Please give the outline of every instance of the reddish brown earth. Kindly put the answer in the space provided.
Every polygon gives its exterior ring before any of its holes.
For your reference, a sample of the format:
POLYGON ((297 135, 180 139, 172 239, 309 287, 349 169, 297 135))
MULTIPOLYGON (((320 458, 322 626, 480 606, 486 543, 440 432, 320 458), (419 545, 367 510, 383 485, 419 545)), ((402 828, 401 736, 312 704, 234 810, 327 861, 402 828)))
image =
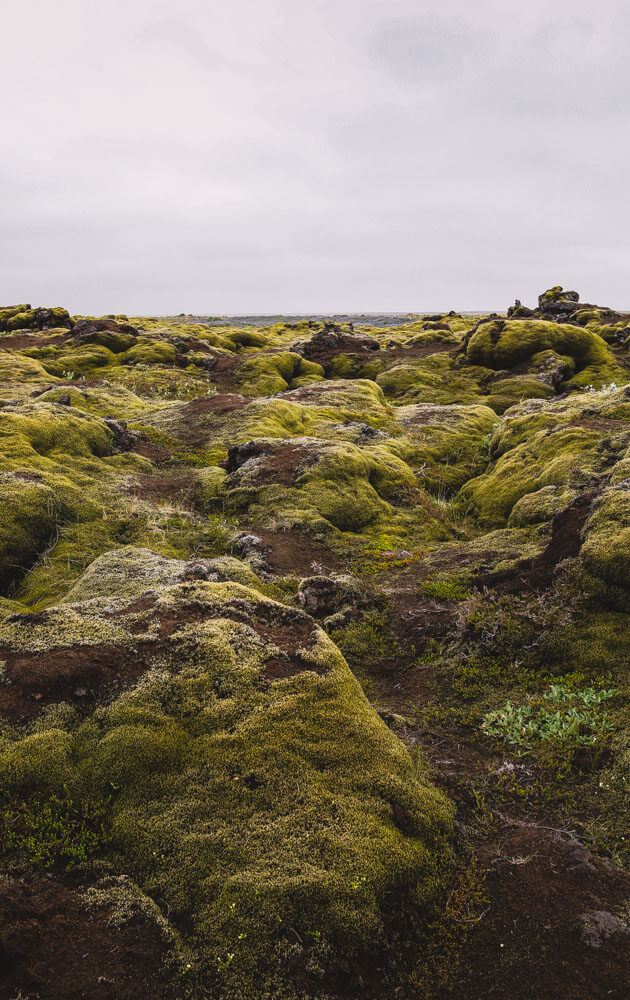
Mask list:
POLYGON ((497 835, 483 844, 477 859, 486 872, 483 891, 486 899, 484 916, 474 925, 467 946, 470 970, 448 994, 449 1000, 554 1000, 572 1000, 626 1000, 630 993, 630 938, 624 934, 613 935, 596 948, 586 945, 580 935, 579 918, 586 913, 615 911, 630 896, 630 876, 597 859, 570 834, 506 818, 497 835))
POLYGON ((168 462, 171 458, 171 452, 163 445, 150 439, 146 436, 141 434, 137 438, 132 450, 142 456, 152 461, 158 468, 168 462))
POLYGON ((60 339, 57 335, 50 336, 46 336, 34 334, 8 334, 6 335, 0 335, 0 350, 9 350, 7 351, 21 350, 33 347, 43 347, 55 343, 59 343, 60 339))
POLYGON ((239 446, 239 451, 243 450, 243 461, 239 456, 236 461, 231 461, 233 449, 229 451, 226 465, 237 485, 240 467, 250 458, 256 459, 256 464, 253 470, 248 469, 248 480, 253 481, 256 486, 271 484, 292 485, 300 475, 303 467, 313 463, 313 449, 288 441, 279 440, 278 442, 251 442, 251 448, 249 445, 239 446))
POLYGON ((546 548, 538 558, 525 561, 514 571, 489 574, 478 579, 477 584, 510 593, 516 593, 528 590, 541 590, 551 585, 555 568, 563 560, 579 555, 582 543, 582 531, 598 494, 597 490, 579 496, 564 510, 558 513, 552 520, 552 536, 546 548))
POLYGON ((151 501, 165 501, 180 502, 188 500, 196 484, 196 478, 193 472, 187 472, 172 476, 160 475, 138 475, 136 482, 129 487, 129 493, 134 496, 151 501))
MULTIPOLYGON (((100 644, 71 646, 34 653, 17 653, 7 647, 0 647, 0 660, 4 661, 6 683, 0 686, 0 714, 15 724, 24 724, 35 718, 47 704, 68 701, 81 711, 107 701, 135 682, 149 666, 152 657, 163 649, 163 641, 186 624, 206 620, 216 614, 211 605, 184 600, 171 611, 156 612, 155 597, 143 597, 108 617, 125 618, 128 630, 142 635, 150 626, 157 627, 158 637, 149 641, 141 640, 133 646, 100 644)), ((299 609, 273 607, 252 607, 244 602, 235 601, 221 615, 254 626, 260 636, 278 647, 285 672, 268 676, 288 676, 313 667, 300 659, 299 650, 312 646, 314 625, 311 618, 299 609)), ((182 580, 202 579, 192 563, 189 574, 184 573, 182 580)), ((41 622, 45 611, 30 615, 34 622, 41 622)))
POLYGON ((67 887, 43 876, 26 880, 0 881, 0 1000, 146 1000, 177 1000, 181 994, 169 982, 169 977, 162 965, 166 949, 155 925, 145 919, 137 917, 121 928, 109 927, 110 909, 88 912, 82 902, 80 888, 67 887))
POLYGON ((36 717, 45 705, 65 700, 81 708, 112 696, 115 691, 134 682, 144 671, 146 664, 137 650, 126 651, 118 646, 104 645, 94 646, 77 646, 73 648, 55 649, 41 653, 17 655, 6 649, 0 649, 0 657, 6 661, 5 671, 8 683, 0 686, 0 713, 15 724, 22 724, 36 717))
POLYGON ((279 575, 288 574, 305 577, 339 570, 339 557, 304 533, 295 530, 289 531, 274 531, 255 528, 254 530, 256 535, 261 538, 263 543, 262 552, 271 570, 279 575))
POLYGON ((233 393, 222 393, 212 396, 205 396, 194 399, 189 402, 184 409, 186 418, 194 418, 204 414, 213 414, 220 415, 244 408, 251 401, 251 397, 244 396, 233 393))

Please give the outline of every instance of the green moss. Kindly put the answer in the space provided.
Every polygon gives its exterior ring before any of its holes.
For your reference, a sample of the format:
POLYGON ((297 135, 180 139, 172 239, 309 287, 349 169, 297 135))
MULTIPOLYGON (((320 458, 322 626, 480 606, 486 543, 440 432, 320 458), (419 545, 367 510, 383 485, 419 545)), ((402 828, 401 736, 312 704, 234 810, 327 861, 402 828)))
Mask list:
POLYGON ((68 869, 85 864, 104 852, 106 843, 107 800, 96 801, 89 799, 77 802, 66 796, 53 795, 47 799, 24 801, 17 800, 12 806, 0 810, 0 855, 7 864, 15 863, 33 869, 68 869))
MULTIPOLYGON (((265 663, 284 655, 286 626, 308 620, 240 585, 196 582, 160 589, 145 624, 195 604, 196 621, 163 641, 139 684, 70 732, 59 729, 6 741, 0 753, 0 779, 5 793, 22 795, 44 788, 54 795, 65 786, 75 799, 85 792, 111 797, 107 817, 109 862, 131 876, 146 895, 159 900, 196 954, 197 964, 217 996, 243 996, 292 978, 285 951, 297 932, 308 952, 315 947, 334 964, 386 946, 385 907, 430 900, 452 815, 442 796, 416 776, 408 754, 369 705, 336 647, 315 627, 302 641, 300 673, 283 680, 264 681, 265 663), (392 819, 394 802, 410 817, 404 833, 392 819)), ((77 615, 111 631, 112 595, 67 607, 43 624, 51 640, 57 627, 57 645, 77 627, 77 615)), ((14 621, 0 638, 22 647, 38 641, 27 622, 14 621)), ((143 632, 131 618, 129 640, 137 644, 143 632)))
POLYGON ((291 389, 321 381, 324 375, 324 370, 320 365, 307 361, 297 354, 285 352, 261 355, 254 357, 239 366, 237 374, 241 389, 244 394, 252 396, 268 396, 291 389))
POLYGON ((72 326, 72 321, 68 311, 60 307, 31 309, 30 306, 18 306, 0 310, 0 329, 10 331, 26 329, 42 329, 64 327, 68 328, 72 326))
POLYGON ((624 462, 630 431, 630 403, 626 400, 624 391, 615 389, 581 394, 547 404, 541 401, 533 401, 507 411, 503 422, 490 443, 490 456, 496 460, 486 473, 466 484, 461 496, 472 501, 484 522, 500 523, 507 519, 518 499, 548 486, 553 486, 582 492, 615 474, 616 465, 624 462))
POLYGON ((541 537, 529 528, 506 528, 486 532, 471 540, 453 542, 425 556, 425 564, 429 572, 442 575, 445 560, 453 559, 459 568, 457 575, 458 586, 466 587, 487 574, 515 572, 518 566, 527 560, 532 560, 541 555, 547 543, 547 537, 541 537))
POLYGON ((71 778, 71 759, 72 738, 69 733, 59 730, 49 730, 28 735, 14 743, 9 743, 3 750, 0 756, 0 785, 6 793, 17 792, 22 794, 30 792, 44 793, 49 792, 62 793, 65 785, 71 778))
MULTIPOLYGON (((39 606, 58 600, 66 593, 86 565, 106 550, 128 542, 146 544, 168 555, 209 557, 226 552, 230 535, 218 518, 165 506, 165 510, 135 500, 129 488, 136 479, 154 471, 149 461, 135 454, 109 455, 113 441, 112 432, 100 418, 81 410, 38 400, 8 410, 0 428, 0 500, 4 512, 0 532, 0 553, 3 571, 1 586, 18 588, 11 594, 24 603, 39 606)), ((109 394, 103 389, 104 397, 97 401, 98 408, 108 409, 109 394)))
POLYGON ((121 362, 125 364, 157 364, 162 365, 175 362, 176 353, 175 348, 172 344, 166 342, 154 340, 142 340, 126 351, 121 357, 121 362))
POLYGON ((222 345, 227 349, 236 352, 245 347, 262 347, 267 346, 268 338, 265 334, 259 331, 251 329, 242 329, 234 328, 225 331, 221 339, 222 345))
POLYGON ((461 403, 472 403, 478 401, 480 393, 479 377, 484 374, 482 370, 469 369, 465 370, 458 365, 452 355, 445 353, 437 353, 419 360, 397 361, 376 376, 376 382, 382 389, 387 398, 403 402, 427 402, 440 404, 461 403))
POLYGON ((0 308, 0 330, 5 331, 7 328, 7 321, 16 315, 28 312, 31 308, 30 304, 23 304, 19 305, 0 308))
POLYGON ((487 406, 439 405, 425 403, 399 407, 396 412, 397 422, 403 431, 408 442, 401 445, 401 454, 412 467, 418 470, 418 479, 432 495, 442 498, 450 495, 465 483, 472 475, 485 469, 488 458, 488 447, 491 435, 498 423, 497 414, 487 406))
POLYGON ((187 370, 155 364, 150 365, 140 364, 133 367, 116 365, 106 370, 107 379, 122 386, 141 399, 156 401, 187 400, 214 394, 214 387, 208 375, 202 375, 198 369, 187 370))
MULTIPOLYGON (((91 563, 67 595, 64 603, 73 603, 116 594, 128 598, 137 596, 149 589, 176 585, 186 579, 191 566, 185 561, 165 557, 151 550, 134 546, 127 546, 108 551, 91 563)), ((191 565, 205 568, 208 576, 219 575, 225 580, 232 580, 251 587, 259 587, 261 583, 248 566, 235 558, 224 557, 193 561, 191 565)))
POLYGON ((376 359, 366 362, 365 357, 354 354, 342 353, 333 358, 326 368, 326 374, 328 378, 338 379, 375 378, 382 369, 382 360, 376 359))
MULTIPOLYGON (((0 356, 0 385, 5 386, 22 383, 47 382, 55 381, 47 370, 38 360, 10 351, 1 351, 0 356)), ((28 386, 30 391, 33 386, 28 386)))
POLYGON ((427 580, 422 583, 422 589, 426 594, 439 600, 451 602, 461 602, 470 596, 470 591, 458 577, 450 578, 427 580))
POLYGON ((92 343, 106 348, 114 354, 119 355, 133 347, 137 343, 138 338, 135 334, 112 330, 94 330, 91 334, 81 336, 82 343, 92 343))
POLYGON ((552 485, 543 487, 535 492, 526 494, 520 498, 512 508, 509 520, 509 526, 520 527, 548 522, 557 514, 564 510, 577 495, 577 491, 552 485))
POLYGON ((502 414, 509 408, 526 399, 551 399, 555 394, 554 388, 540 380, 537 376, 512 376, 508 377, 499 377, 486 385, 487 394, 483 400, 486 405, 490 407, 498 414, 502 414))
POLYGON ((53 490, 39 482, 26 482, 9 473, 2 473, 0 477, 0 505, 3 515, 0 531, 0 586, 5 590, 28 570, 44 548, 51 544, 54 538, 59 511, 53 490))
MULTIPOLYGON (((416 587, 418 601, 458 602, 447 644, 431 654, 442 712, 468 727, 485 713, 555 683, 626 688, 627 482, 630 477, 630 399, 621 387, 624 351, 616 347, 621 323, 601 311, 570 324, 507 321, 478 325, 478 317, 447 317, 450 331, 416 316, 399 328, 364 328, 381 346, 368 360, 342 353, 323 370, 291 350, 313 332, 307 323, 278 323, 263 329, 178 317, 142 319, 142 340, 99 337, 78 347, 64 331, 47 333, 47 345, 0 353, 0 500, 6 530, 0 529, 0 557, 15 569, 4 578, 9 597, 0 598, 0 641, 7 657, 71 651, 71 662, 91 664, 107 648, 115 661, 138 669, 139 680, 108 689, 96 707, 88 697, 48 707, 26 728, 0 726, 0 824, 17 834, 3 858, 11 865, 60 868, 97 858, 115 875, 97 888, 89 905, 111 908, 116 920, 154 919, 179 955, 185 947, 201 992, 229 1000, 264 994, 291 998, 306 969, 337 971, 404 945, 391 939, 389 913, 411 913, 433 897, 451 812, 369 705, 338 650, 296 607, 297 578, 257 577, 250 563, 229 557, 236 528, 224 519, 230 511, 240 530, 291 529, 311 535, 389 592, 416 587), (597 498, 583 531, 582 555, 561 565, 549 592, 512 598, 474 589, 492 573, 512 574, 545 552, 553 516, 585 491, 597 498), (126 419, 144 436, 135 452, 119 453, 103 417, 126 419), (251 458, 231 473, 216 465, 232 446, 254 441, 251 458), (220 357, 215 399, 189 401, 215 393, 207 350, 220 357), (92 841, 94 805, 104 837, 92 841)), ((380 664, 417 660, 376 597, 377 610, 352 599, 354 619, 332 615, 326 622, 370 694, 376 690, 380 664)), ((610 843, 613 821, 625 832, 628 817, 601 782, 598 805, 610 843)), ((626 780, 628 764, 622 734, 611 761, 610 782, 626 780)), ((429 946, 418 980, 426 990, 434 954, 429 946)), ((622 698, 610 710, 621 735, 626 726, 622 698)), ((0 324, 30 310, 16 306, 0 324)), ((547 766, 536 743, 537 766, 547 766)))
POLYGON ((226 509, 248 514, 264 523, 286 528, 302 526, 315 533, 378 531, 390 529, 399 521, 398 529, 401 533, 413 525, 448 538, 449 532, 430 503, 423 503, 424 495, 411 468, 396 454, 397 446, 386 444, 360 447, 348 442, 334 442, 311 438, 293 438, 288 441, 257 439, 260 456, 246 463, 230 477, 227 484, 226 509), (291 473, 287 476, 286 463, 291 464, 291 473))
POLYGON ((170 948, 182 972, 188 971, 191 966, 186 962, 180 939, 162 913, 158 905, 144 893, 128 876, 107 876, 86 890, 83 896, 84 907, 90 912, 106 911, 109 927, 119 928, 142 921, 148 921, 156 927, 161 937, 170 948))
POLYGON ((115 363, 117 357, 108 348, 95 344, 88 344, 55 352, 54 356, 43 356, 42 363, 48 373, 61 378, 73 379, 81 375, 87 375, 115 363))
POLYGON ((213 509, 215 502, 225 495, 227 474, 224 470, 216 466, 211 466, 197 471, 197 484, 193 494, 195 502, 202 509, 213 509))
MULTIPOLYGON (((86 413, 73 411, 67 407, 48 403, 28 402, 19 407, 5 412, 0 430, 0 453, 5 461, 21 459, 35 463, 38 456, 59 461, 64 456, 82 457, 103 456, 111 451, 112 434, 103 421, 86 413)), ((47 467, 42 461, 42 468, 47 467)))
POLYGON ((589 572, 610 586, 626 588, 630 587, 630 490, 625 483, 607 490, 596 503, 594 510, 586 526, 581 554, 582 561, 589 572))
MULTIPOLYGON (((342 424, 350 422, 362 422, 376 428, 393 425, 392 411, 387 405, 382 392, 371 380, 356 380, 351 382, 341 381, 323 381, 283 393, 282 397, 255 399, 240 408, 223 413, 201 410, 194 412, 194 433, 196 442, 211 444, 215 450, 215 462, 224 458, 229 447, 256 438, 287 438, 295 436, 330 438, 340 435, 342 424)), ((185 405, 173 404, 150 411, 142 417, 142 428, 153 427, 160 433, 166 433, 174 445, 181 439, 190 437, 191 413, 185 405)))
POLYGON ((484 323, 470 339, 467 346, 467 355, 470 362, 495 369, 511 369, 544 351, 552 351, 561 356, 569 356, 573 361, 577 374, 567 383, 572 387, 590 384, 599 385, 612 381, 619 372, 619 367, 604 340, 596 334, 579 326, 538 321, 516 320, 498 320, 493 322, 484 323))
MULTIPOLYGON (((123 386, 104 381, 99 385, 69 385, 62 383, 39 396, 39 402, 56 402, 61 397, 69 396, 71 407, 102 417, 114 416, 118 419, 132 420, 136 419, 147 409, 150 404, 140 398, 133 392, 123 386)), ((51 377, 47 375, 47 382, 51 381, 51 377)))
POLYGON ((545 486, 569 487, 575 489, 582 483, 587 485, 589 473, 595 476, 603 465, 598 450, 599 436, 595 430, 576 428, 561 428, 552 434, 543 432, 532 434, 527 443, 502 455, 490 471, 477 479, 471 480, 463 489, 464 496, 471 498, 476 505, 482 518, 496 523, 506 520, 515 504, 522 496, 535 492, 545 486))

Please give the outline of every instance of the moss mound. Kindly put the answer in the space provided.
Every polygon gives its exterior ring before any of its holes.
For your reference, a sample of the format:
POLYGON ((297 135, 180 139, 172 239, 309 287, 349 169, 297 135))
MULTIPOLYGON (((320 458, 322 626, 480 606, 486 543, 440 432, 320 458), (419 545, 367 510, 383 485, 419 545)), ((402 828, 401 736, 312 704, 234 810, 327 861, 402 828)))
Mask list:
POLYGON ((31 800, 68 791, 76 801, 97 797, 108 801, 106 857, 115 869, 131 875, 182 934, 195 966, 219 997, 250 997, 252 989, 279 988, 295 974, 296 941, 301 942, 297 965, 319 963, 324 971, 387 944, 386 908, 426 904, 434 893, 452 813, 440 793, 416 778, 410 756, 373 711, 336 647, 307 615, 274 602, 239 584, 198 581, 170 584, 182 567, 129 551, 111 554, 84 575, 75 591, 84 601, 49 610, 37 623, 17 614, 0 629, 0 641, 6 661, 33 662, 47 648, 78 650, 88 663, 96 646, 111 645, 121 658, 131 647, 141 658, 142 671, 136 685, 76 723, 4 735, 0 756, 2 794, 31 800), (151 589, 132 601, 141 568, 151 589))
POLYGON ((551 351, 568 366, 573 378, 567 379, 570 386, 594 384, 598 387, 613 380, 619 373, 618 365, 604 340, 595 333, 578 326, 531 320, 497 320, 492 322, 483 323, 470 339, 467 346, 467 355, 470 362, 493 369, 511 369, 533 360, 542 352, 551 351))
POLYGON ((584 564, 588 571, 608 585, 615 588, 630 588, 630 482, 626 480, 607 489, 597 501, 592 514, 586 526, 584 542, 581 553, 584 564))
POLYGON ((73 321, 68 312, 61 307, 47 308, 40 307, 33 310, 29 304, 16 306, 0 308, 0 331, 28 330, 32 329, 39 330, 51 328, 72 328, 73 321))
POLYGON ((627 389, 616 388, 574 395, 556 402, 532 401, 511 409, 489 443, 490 455, 494 462, 483 475, 471 480, 463 487, 462 496, 471 499, 481 517, 489 523, 502 523, 508 518, 517 501, 529 494, 535 494, 547 486, 583 492, 620 477, 625 472, 630 438, 630 398, 627 389))

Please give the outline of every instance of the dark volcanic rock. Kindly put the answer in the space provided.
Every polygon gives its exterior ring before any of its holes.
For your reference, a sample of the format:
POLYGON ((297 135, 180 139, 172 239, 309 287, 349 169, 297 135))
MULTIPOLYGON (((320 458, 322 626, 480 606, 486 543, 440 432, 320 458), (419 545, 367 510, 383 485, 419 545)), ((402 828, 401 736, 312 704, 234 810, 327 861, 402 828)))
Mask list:
POLYGON ((113 417, 105 417, 104 421, 114 435, 114 443, 116 448, 120 451, 132 451, 138 440, 138 435, 128 429, 126 421, 122 420, 118 421, 113 417))
POLYGON ((75 324, 69 339, 78 345, 92 343, 106 347, 114 353, 121 353, 136 344, 138 339, 136 329, 129 324, 109 319, 82 319, 75 324))
POLYGON ((377 341, 367 335, 344 332, 341 327, 333 323, 325 323, 322 329, 313 335, 309 341, 298 342, 293 348, 294 352, 309 360, 318 361, 325 357, 331 357, 340 353, 370 352, 379 350, 379 345, 377 341))
POLYGON ((630 927, 608 911, 594 911, 580 915, 575 924, 575 928, 579 934, 581 940, 587 947, 595 949, 601 948, 603 943, 615 936, 630 934, 630 927))

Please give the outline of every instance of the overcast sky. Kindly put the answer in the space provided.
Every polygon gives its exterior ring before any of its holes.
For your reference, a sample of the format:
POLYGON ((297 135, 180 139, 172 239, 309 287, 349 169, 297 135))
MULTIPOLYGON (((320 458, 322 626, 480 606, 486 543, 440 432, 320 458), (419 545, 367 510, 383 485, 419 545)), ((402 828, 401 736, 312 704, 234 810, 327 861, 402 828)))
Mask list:
POLYGON ((75 312, 216 313, 479 309, 505 309, 517 296, 529 304, 550 283, 576 287, 585 300, 630 307, 630 203, 628 181, 630 142, 630 8, 614 0, 285 0, 3 0, 0 21, 0 303, 60 304, 75 312))

